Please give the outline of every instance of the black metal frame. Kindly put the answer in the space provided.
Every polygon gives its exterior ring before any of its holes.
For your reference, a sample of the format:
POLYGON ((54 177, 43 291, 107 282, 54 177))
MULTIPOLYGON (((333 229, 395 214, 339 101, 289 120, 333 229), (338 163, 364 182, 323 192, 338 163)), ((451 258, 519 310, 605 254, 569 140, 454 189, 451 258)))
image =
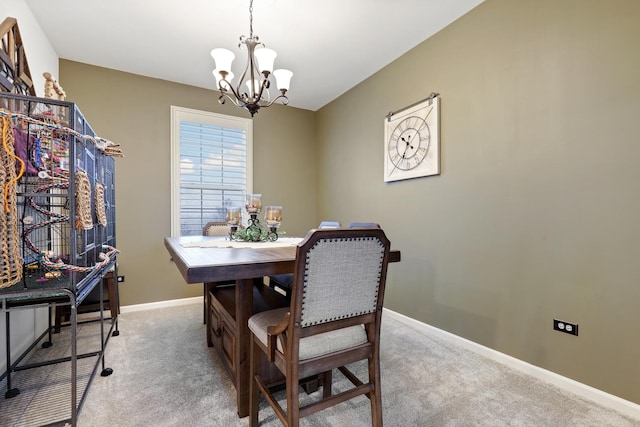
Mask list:
MULTIPOLYGON (((55 422, 70 422, 74 427, 77 423, 77 416, 87 394, 91 381, 101 363, 102 367, 101 376, 108 376, 114 371, 105 366, 104 351, 110 336, 118 335, 118 312, 111 313, 111 324, 105 338, 104 295, 102 283, 105 275, 110 271, 114 270, 114 279, 117 287, 117 267, 116 256, 112 256, 108 261, 102 262, 102 249, 105 245, 115 247, 115 167, 113 158, 106 155, 97 148, 94 141, 82 139, 70 133, 66 140, 68 144, 68 178, 66 186, 57 188, 52 192, 49 188, 43 193, 36 191, 39 181, 33 176, 23 176, 18 183, 18 210, 22 220, 19 224, 23 261, 30 258, 32 270, 23 262, 23 278, 21 282, 0 290, 0 310, 5 312, 6 324, 6 351, 7 367, 0 380, 7 379, 6 399, 16 396, 21 392, 12 384, 11 373, 66 362, 71 362, 71 417, 67 420, 55 420, 55 422), (49 282, 38 282, 34 277, 44 275, 40 257, 34 255, 27 224, 24 220, 29 202, 36 198, 54 202, 54 209, 68 212, 68 217, 41 230, 50 245, 52 240, 62 241, 61 246, 68 250, 68 263, 88 269, 78 271, 69 270, 69 275, 49 282), (100 181, 106 183, 105 194, 108 222, 105 228, 95 222, 91 230, 78 230, 75 225, 76 213, 74 173, 78 167, 84 168, 92 182, 100 181), (15 361, 11 362, 10 329, 10 311, 48 307, 49 313, 48 327, 15 361), (53 345, 52 309, 62 306, 70 306, 71 356, 34 363, 22 363, 27 355, 46 337, 43 348, 53 345), (97 285, 99 287, 101 344, 99 349, 78 355, 77 343, 78 307, 97 285), (77 392, 77 359, 98 356, 87 386, 78 403, 77 392), (98 268, 89 269, 96 264, 103 264, 98 268), (36 258, 41 262, 35 263, 36 258)), ((81 135, 96 136, 75 104, 69 102, 5 93, 0 93, 0 108, 31 117, 32 112, 43 106, 57 112, 59 108, 66 112, 67 127, 81 135)), ((29 210, 29 214, 42 221, 43 217, 37 211, 29 210)), ((115 291, 115 307, 119 307, 115 291)), ((91 204, 93 217, 94 205, 93 198, 91 204)), ((27 142, 30 134, 27 130, 27 142)))

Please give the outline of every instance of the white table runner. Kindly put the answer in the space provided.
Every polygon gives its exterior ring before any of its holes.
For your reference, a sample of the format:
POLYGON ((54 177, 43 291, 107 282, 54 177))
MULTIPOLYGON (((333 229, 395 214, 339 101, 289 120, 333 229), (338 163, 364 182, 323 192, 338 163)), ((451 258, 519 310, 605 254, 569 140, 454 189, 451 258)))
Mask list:
POLYGON ((295 246, 304 239, 302 238, 284 237, 280 237, 276 242, 251 242, 233 241, 226 239, 215 239, 181 243, 181 246, 186 247, 215 248, 241 248, 262 249, 284 247, 295 246))

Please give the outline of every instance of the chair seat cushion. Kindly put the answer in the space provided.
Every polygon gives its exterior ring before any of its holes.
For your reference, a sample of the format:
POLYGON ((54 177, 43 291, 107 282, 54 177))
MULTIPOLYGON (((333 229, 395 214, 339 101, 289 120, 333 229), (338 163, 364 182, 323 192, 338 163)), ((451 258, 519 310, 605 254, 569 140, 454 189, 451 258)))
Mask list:
MULTIPOLYGON (((299 356, 300 360, 305 360, 361 345, 367 343, 367 336, 364 327, 358 325, 324 333, 300 339, 300 352, 299 356)), ((263 312, 253 315, 249 320, 248 325, 253 334, 265 345, 267 341, 267 327, 279 324, 283 319, 289 308, 283 308, 263 312)), ((277 345, 278 351, 284 352, 279 339, 277 345)))

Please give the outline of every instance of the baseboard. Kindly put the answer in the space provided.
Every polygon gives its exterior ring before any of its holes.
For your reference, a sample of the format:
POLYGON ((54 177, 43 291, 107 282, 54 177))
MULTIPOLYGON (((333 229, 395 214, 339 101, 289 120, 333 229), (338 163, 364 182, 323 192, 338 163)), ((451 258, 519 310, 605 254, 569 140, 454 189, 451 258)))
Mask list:
POLYGON ((458 336, 388 309, 384 308, 384 312, 391 317, 399 321, 427 332, 461 347, 465 348, 490 359, 518 370, 541 380, 552 384, 562 389, 599 404, 617 411, 627 416, 640 420, 640 405, 621 398, 539 367, 458 336))
POLYGON ((160 308, 192 304, 195 303, 203 303, 203 296, 199 296, 195 297, 181 299, 162 301, 140 304, 121 306, 120 310, 122 314, 123 313, 141 311, 160 308))

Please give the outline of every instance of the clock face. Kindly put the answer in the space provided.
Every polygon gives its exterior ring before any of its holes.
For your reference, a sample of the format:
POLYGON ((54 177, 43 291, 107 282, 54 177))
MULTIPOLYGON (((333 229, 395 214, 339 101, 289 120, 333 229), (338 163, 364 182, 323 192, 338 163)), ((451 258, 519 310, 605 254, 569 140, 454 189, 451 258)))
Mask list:
POLYGON ((429 149, 430 139, 430 134, 429 127, 426 121, 417 116, 411 116, 399 122, 391 134, 388 146, 388 153, 389 159, 394 166, 401 170, 410 170, 416 167, 425 159, 429 149))
POLYGON ((384 165, 384 180, 387 182, 439 174, 439 98, 436 96, 399 112, 390 114, 385 120, 384 165))

